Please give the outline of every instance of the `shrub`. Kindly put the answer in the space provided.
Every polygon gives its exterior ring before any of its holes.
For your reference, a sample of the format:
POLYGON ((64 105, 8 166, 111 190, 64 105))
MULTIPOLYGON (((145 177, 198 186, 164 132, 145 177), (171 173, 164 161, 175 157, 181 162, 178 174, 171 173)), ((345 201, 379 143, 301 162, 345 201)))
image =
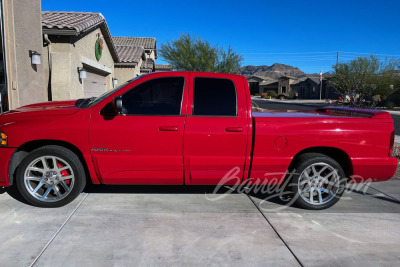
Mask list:
POLYGON ((268 97, 268 93, 261 93, 261 98, 267 98, 268 97))
POLYGON ((391 102, 387 102, 386 107, 389 109, 394 109, 395 105, 396 107, 395 103, 391 102))
POLYGON ((274 97, 274 98, 277 97, 277 93, 275 91, 271 90, 270 90, 267 92, 269 96, 274 97))
POLYGON ((296 95, 297 94, 293 91, 290 91, 288 95, 289 100, 290 99, 294 99, 296 95))

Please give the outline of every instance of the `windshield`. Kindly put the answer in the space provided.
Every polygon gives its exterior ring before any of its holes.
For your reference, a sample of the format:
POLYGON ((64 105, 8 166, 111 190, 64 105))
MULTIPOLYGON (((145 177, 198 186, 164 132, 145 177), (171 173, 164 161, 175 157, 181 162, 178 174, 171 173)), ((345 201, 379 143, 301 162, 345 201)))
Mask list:
POLYGON ((145 75, 142 75, 130 80, 116 88, 112 90, 108 91, 96 98, 92 98, 89 102, 87 106, 90 107, 95 105, 100 102, 104 99, 108 97, 110 95, 117 91, 129 83, 130 83, 144 76, 145 75))

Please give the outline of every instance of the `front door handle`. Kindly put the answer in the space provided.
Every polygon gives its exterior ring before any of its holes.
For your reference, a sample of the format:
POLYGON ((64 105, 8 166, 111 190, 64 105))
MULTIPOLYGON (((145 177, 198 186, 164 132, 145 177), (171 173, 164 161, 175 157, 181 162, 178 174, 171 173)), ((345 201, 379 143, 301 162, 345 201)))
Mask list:
POLYGON ((160 126, 159 129, 161 131, 178 131, 178 127, 176 126, 160 126))
POLYGON ((227 127, 225 130, 228 132, 243 132, 243 128, 241 127, 227 127))

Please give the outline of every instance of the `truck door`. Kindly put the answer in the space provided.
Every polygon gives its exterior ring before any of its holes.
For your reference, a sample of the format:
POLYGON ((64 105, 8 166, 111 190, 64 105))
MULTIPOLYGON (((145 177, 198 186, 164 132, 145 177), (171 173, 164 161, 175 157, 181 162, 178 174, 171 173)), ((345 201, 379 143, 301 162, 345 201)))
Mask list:
POLYGON ((99 176, 104 183, 115 184, 183 184, 183 134, 186 116, 186 101, 183 95, 187 96, 189 75, 185 73, 166 74, 160 73, 143 77, 133 83, 139 83, 121 94, 125 110, 124 114, 112 116, 103 116, 100 111, 110 104, 111 99, 100 103, 98 108, 93 109, 89 133, 89 142, 93 160, 97 167, 99 176))
MULTIPOLYGON (((185 126, 184 149, 184 158, 186 174, 185 179, 186 184, 218 184, 227 173, 236 167, 241 171, 237 175, 242 181, 247 145, 248 132, 247 109, 247 102, 243 82, 239 76, 237 77, 231 75, 191 73, 190 78, 191 83, 189 96, 188 115, 185 126)), ((236 179, 230 183, 238 182, 236 179)))

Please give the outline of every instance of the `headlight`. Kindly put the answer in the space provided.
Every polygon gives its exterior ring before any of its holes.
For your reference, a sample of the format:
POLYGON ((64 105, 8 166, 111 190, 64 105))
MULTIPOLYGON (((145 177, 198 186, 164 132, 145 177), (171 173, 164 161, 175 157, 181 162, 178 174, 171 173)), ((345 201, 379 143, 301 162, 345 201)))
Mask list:
POLYGON ((8 144, 8 139, 7 135, 3 132, 0 132, 1 137, 1 141, 0 145, 3 146, 7 146, 8 144))

